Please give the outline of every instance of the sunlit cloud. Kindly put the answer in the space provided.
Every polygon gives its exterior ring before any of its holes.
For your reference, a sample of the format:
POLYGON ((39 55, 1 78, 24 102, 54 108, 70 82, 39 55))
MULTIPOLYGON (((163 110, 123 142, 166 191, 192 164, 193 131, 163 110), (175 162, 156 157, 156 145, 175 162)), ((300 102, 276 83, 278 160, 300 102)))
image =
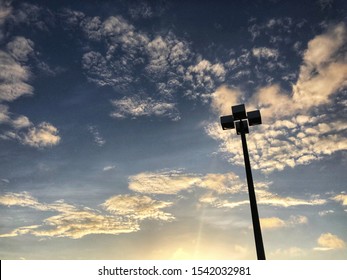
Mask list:
POLYGON ((57 145, 60 141, 61 138, 58 134, 58 129, 51 124, 46 122, 42 122, 44 123, 40 123, 37 127, 31 127, 28 131, 24 136, 24 138, 20 141, 24 144, 31 146, 41 148, 39 147, 44 147, 57 145))
POLYGON ((231 114, 231 108, 230 104, 238 104, 239 100, 241 96, 241 92, 237 89, 232 89, 224 85, 216 89, 216 90, 211 96, 211 104, 213 111, 214 111, 219 114, 223 115, 227 115, 231 114))
MULTIPOLYGON (((256 128, 257 134, 249 134, 249 149, 253 168, 262 170, 265 174, 288 167, 292 168, 298 165, 303 165, 340 151, 347 150, 345 132, 347 124, 344 120, 329 119, 326 114, 312 114, 310 109, 329 104, 334 93, 346 87, 347 69, 347 63, 343 54, 343 46, 347 40, 347 33, 345 24, 339 24, 328 29, 324 34, 317 36, 309 42, 308 47, 303 56, 303 63, 300 68, 299 78, 294 86, 292 95, 284 92, 282 88, 276 84, 260 88, 249 100, 247 107, 250 110, 257 108, 261 110, 263 125, 256 128)), ((206 126, 206 133, 213 138, 220 141, 220 151, 231 157, 229 161, 239 165, 244 163, 240 142, 230 136, 230 131, 222 131, 219 123, 212 123, 206 126)), ((235 104, 230 102, 222 105, 223 100, 220 96, 225 97, 217 91, 211 105, 212 109, 221 115, 230 113, 227 107, 235 104)), ((233 99, 235 103, 235 92, 233 99)))
POLYGON ((287 220, 283 220, 277 217, 263 218, 260 219, 261 227, 263 229, 274 229, 287 227, 291 227, 302 224, 307 224, 308 220, 307 217, 299 215, 300 216, 292 216, 287 220))
POLYGON ((344 193, 340 193, 342 194, 337 195, 331 198, 334 200, 341 203, 342 205, 346 206, 347 204, 347 195, 344 193))
POLYGON ((194 187, 200 188, 222 194, 225 193, 239 193, 244 185, 236 174, 232 173, 216 174, 218 173, 209 173, 204 175, 184 173, 182 170, 174 170, 168 171, 164 170, 164 171, 140 173, 129 178, 129 189, 140 193, 157 194, 175 194, 181 192, 179 191, 187 190, 194 187))
POLYGON ((40 225, 25 226, 17 228, 8 233, 0 235, 0 237, 11 237, 26 234, 30 234, 40 237, 67 237, 75 239, 91 234, 117 234, 133 232, 140 230, 139 221, 147 219, 170 221, 174 219, 174 215, 162 211, 161 209, 171 206, 172 202, 167 202, 155 200, 147 196, 135 195, 122 195, 114 196, 106 200, 101 206, 111 214, 102 213, 100 210, 68 204, 61 200, 53 203, 41 203, 35 198, 28 193, 24 192, 20 193, 6 193, 0 197, 0 204, 10 207, 18 206, 19 207, 29 207, 39 211, 59 212, 57 214, 44 219, 40 225))
POLYGON ((175 194, 183 190, 186 190, 192 187, 201 182, 201 178, 193 174, 185 174, 179 170, 173 170, 171 171, 146 172, 135 175, 129 178, 129 189, 133 191, 141 193, 164 194, 175 194))
POLYGON ((160 210, 160 209, 168 207, 172 205, 172 202, 157 201, 147 196, 141 195, 118 195, 112 197, 107 200, 102 204, 104 208, 108 211, 112 213, 130 217, 136 219, 134 220, 152 219, 168 221, 175 219, 170 213, 166 213, 160 210))
POLYGON ((333 250, 342 249, 346 247, 346 243, 336 235, 333 234, 328 232, 329 233, 324 233, 320 235, 320 236, 317 240, 319 247, 315 247, 314 250, 321 251, 326 251, 333 250))
POLYGON ((22 192, 20 193, 5 193, 4 195, 0 196, 0 204, 11 207, 9 206, 14 206, 29 207, 37 209, 46 209, 46 208, 27 192, 22 192))

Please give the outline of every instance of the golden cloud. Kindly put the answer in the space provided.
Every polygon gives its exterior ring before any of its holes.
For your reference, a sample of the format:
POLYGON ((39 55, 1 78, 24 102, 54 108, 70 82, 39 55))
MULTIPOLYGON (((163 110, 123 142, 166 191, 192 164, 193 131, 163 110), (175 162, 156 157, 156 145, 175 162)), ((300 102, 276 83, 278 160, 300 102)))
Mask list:
POLYGON ((320 245, 320 247, 313 248, 315 249, 313 250, 318 250, 322 251, 331 250, 342 249, 346 247, 346 245, 344 241, 337 236, 331 233, 324 233, 320 235, 320 236, 317 240, 318 245, 320 245))

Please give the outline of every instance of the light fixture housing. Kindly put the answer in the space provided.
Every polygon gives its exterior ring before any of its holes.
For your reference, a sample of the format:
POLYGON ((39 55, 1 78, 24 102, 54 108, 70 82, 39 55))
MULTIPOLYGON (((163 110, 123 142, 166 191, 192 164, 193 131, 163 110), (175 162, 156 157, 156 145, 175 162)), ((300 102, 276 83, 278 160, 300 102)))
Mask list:
POLYGON ((260 112, 259 110, 255 110, 255 111, 248 112, 247 114, 249 125, 250 126, 256 125, 260 125, 262 122, 260 112))
POLYGON ((247 117, 246 113, 245 106, 244 104, 239 104, 241 105, 232 106, 232 114, 235 120, 239 120, 246 119, 247 117))
POLYGON ((220 117, 220 119, 222 127, 223 130, 230 129, 234 129, 235 127, 234 121, 234 117, 231 115, 227 115, 229 116, 224 116, 220 117))
POLYGON ((237 135, 240 135, 243 130, 245 134, 248 134, 249 132, 249 128, 247 120, 243 120, 235 122, 236 129, 237 133, 237 135))

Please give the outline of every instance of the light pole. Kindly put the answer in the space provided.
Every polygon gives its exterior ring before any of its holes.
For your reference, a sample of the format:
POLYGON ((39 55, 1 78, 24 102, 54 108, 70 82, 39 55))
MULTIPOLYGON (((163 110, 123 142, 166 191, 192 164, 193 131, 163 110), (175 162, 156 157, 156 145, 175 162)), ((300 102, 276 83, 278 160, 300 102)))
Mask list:
POLYGON ((253 111, 246 113, 244 104, 232 106, 232 115, 224 116, 221 117, 221 123, 223 130, 236 128, 237 134, 241 136, 244 158, 247 180, 250 203, 252 218, 254 234, 255 241, 258 260, 265 260, 265 254, 262 237, 260 224, 253 181, 249 157, 246 139, 246 136, 249 132, 249 126, 258 125, 262 123, 261 118, 260 111, 258 110, 253 111))

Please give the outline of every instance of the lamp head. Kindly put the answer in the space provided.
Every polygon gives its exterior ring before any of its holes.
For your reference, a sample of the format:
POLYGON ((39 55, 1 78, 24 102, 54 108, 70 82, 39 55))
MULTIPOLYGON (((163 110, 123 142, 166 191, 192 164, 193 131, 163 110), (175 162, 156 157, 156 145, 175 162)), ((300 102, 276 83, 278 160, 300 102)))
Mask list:
POLYGON ((235 128, 234 119, 235 118, 231 115, 227 115, 229 116, 224 116, 220 117, 220 119, 222 127, 223 130, 230 129, 231 129, 235 128))
POLYGON ((248 112, 247 114, 248 118, 249 126, 258 125, 262 123, 260 112, 259 110, 255 110, 255 111, 248 112))
POLYGON ((245 106, 244 104, 239 104, 241 105, 232 106, 232 114, 235 120, 239 120, 246 119, 247 117, 246 113, 245 106))
POLYGON ((242 131, 246 134, 250 133, 249 132, 249 128, 247 120, 243 120, 235 122, 236 126, 237 135, 240 135, 242 131))

